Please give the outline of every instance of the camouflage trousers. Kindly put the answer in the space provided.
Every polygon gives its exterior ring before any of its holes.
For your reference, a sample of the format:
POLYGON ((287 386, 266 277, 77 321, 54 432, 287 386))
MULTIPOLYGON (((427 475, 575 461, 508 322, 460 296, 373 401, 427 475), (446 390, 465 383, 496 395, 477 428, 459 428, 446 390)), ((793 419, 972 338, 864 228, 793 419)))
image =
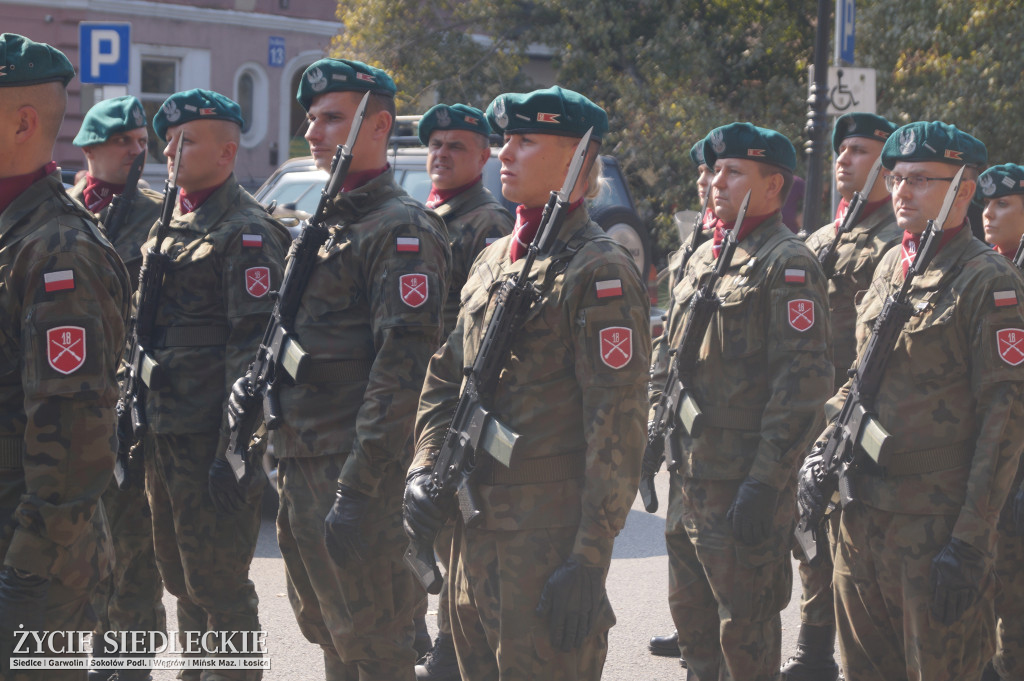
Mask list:
MULTIPOLYGON (((262 492, 266 480, 261 466, 250 488, 246 507, 232 515, 219 515, 213 506, 208 489, 208 473, 218 441, 217 433, 185 435, 148 435, 145 441, 146 488, 153 519, 153 533, 156 562, 167 591, 176 597, 179 638, 184 648, 186 632, 260 632, 257 590, 248 575, 259 533, 262 492)), ((178 677, 190 681, 258 681, 262 676, 262 670, 223 670, 211 671, 185 670, 178 677)), ((229 656, 218 652, 210 656, 229 656)))
POLYGON ((681 489, 684 525, 688 542, 678 542, 672 559, 677 563, 675 601, 673 608, 682 655, 687 661, 690 681, 769 681, 777 678, 781 657, 781 611, 788 603, 792 588, 791 541, 795 518, 795 504, 785 502, 796 495, 793 483, 783 491, 773 522, 773 535, 760 545, 748 546, 736 542, 726 515, 735 498, 741 480, 702 480, 683 477, 681 489))
POLYGON ((577 530, 576 526, 517 531, 494 531, 465 528, 460 515, 455 524, 449 594, 452 632, 462 679, 476 681, 596 681, 600 679, 607 653, 608 631, 616 621, 607 597, 595 618, 590 635, 580 648, 568 653, 552 648, 547 621, 534 614, 542 590, 549 576, 570 556, 577 530))
MULTIPOLYGON (((57 582, 50 582, 43 627, 45 631, 90 631, 96 622, 89 601, 89 593, 69 588, 57 582)), ((64 669, 15 670, 12 674, 8 670, 7 658, 15 642, 1 642, 0 647, 4 659, 0 665, 0 681, 87 681, 87 669, 64 669)), ((45 653, 39 655, 25 655, 15 651, 14 657, 73 658, 82 656, 45 653)), ((67 646, 79 646, 79 641, 69 641, 63 637, 57 636, 53 642, 55 648, 63 649, 67 646)), ((33 641, 26 645, 35 646, 33 641)))
POLYGON ((102 497, 110 528, 115 557, 112 574, 98 585, 92 596, 92 605, 98 619, 95 634, 100 636, 109 631, 164 631, 166 627, 164 607, 162 601, 163 588, 154 553, 152 517, 144 489, 139 486, 120 491, 113 479, 102 497))
POLYGON ((929 575, 931 562, 949 539, 957 516, 895 514, 854 503, 843 510, 837 542, 834 576, 838 636, 843 667, 848 681, 972 681, 979 678, 995 647, 993 600, 995 579, 990 575, 981 586, 981 598, 954 624, 946 627, 933 619, 930 610, 932 591, 929 575))
MULTIPOLYGON (((402 558, 408 543, 401 526, 400 511, 383 518, 371 505, 366 517, 377 519, 361 527, 366 549, 366 560, 339 567, 330 557, 324 544, 324 520, 333 504, 344 456, 337 455, 307 458, 281 458, 278 469, 279 507, 277 522, 278 541, 285 564, 288 594, 299 628, 307 639, 323 649, 327 681, 412 681, 415 661, 413 619, 415 607, 424 599, 424 592, 402 558)), ((381 494, 401 494, 397 489, 389 490, 382 485, 381 494)))
MULTIPOLYGON (((995 568, 999 586, 995 602, 997 646, 992 662, 996 670, 1003 679, 1017 681, 1024 678, 1024 569, 1024 538, 1016 535, 1012 519, 1005 512, 1000 521, 995 568)), ((1013 486, 1007 504, 1012 508, 1013 496, 1017 487, 1013 486)))
POLYGON ((801 623, 818 627, 835 627, 835 609, 832 580, 834 567, 832 555, 835 549, 835 538, 838 531, 841 510, 837 508, 828 516, 824 527, 828 532, 829 551, 824 553, 812 564, 808 564, 801 548, 794 542, 793 554, 798 560, 798 571, 801 581, 802 590, 800 607, 801 623))
POLYGON ((689 569, 684 559, 690 543, 683 520, 682 478, 678 472, 669 472, 669 491, 666 515, 665 540, 668 559, 668 569, 669 585, 668 600, 671 616, 678 632, 681 626, 685 626, 686 607, 692 600, 686 593, 701 583, 699 576, 689 569))

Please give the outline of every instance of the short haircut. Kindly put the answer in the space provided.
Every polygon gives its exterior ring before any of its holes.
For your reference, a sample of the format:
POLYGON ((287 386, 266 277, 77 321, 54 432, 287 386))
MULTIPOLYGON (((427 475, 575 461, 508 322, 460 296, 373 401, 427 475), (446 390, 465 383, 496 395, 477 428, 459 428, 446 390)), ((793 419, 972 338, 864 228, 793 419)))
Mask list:
POLYGON ((375 114, 382 111, 389 113, 391 118, 391 128, 389 131, 389 136, 393 131, 396 118, 396 107, 394 98, 377 93, 371 93, 367 103, 367 114, 375 114))
POLYGON ((779 193, 779 207, 784 206, 792 189, 794 182, 794 176, 793 172, 779 166, 763 163, 758 163, 760 173, 762 178, 777 173, 783 176, 783 184, 779 193))

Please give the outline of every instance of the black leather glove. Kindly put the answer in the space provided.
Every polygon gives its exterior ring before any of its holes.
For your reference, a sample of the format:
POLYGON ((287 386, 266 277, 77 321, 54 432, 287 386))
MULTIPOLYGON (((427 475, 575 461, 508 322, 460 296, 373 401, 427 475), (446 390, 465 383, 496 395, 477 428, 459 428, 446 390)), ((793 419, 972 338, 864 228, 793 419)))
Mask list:
POLYGON ((800 468, 798 474, 797 501, 799 517, 806 522, 817 523, 823 518, 831 501, 823 495, 819 482, 823 477, 822 469, 824 465, 823 460, 822 447, 816 445, 807 456, 800 468))
POLYGON ((428 491, 432 467, 421 467, 410 472, 407 478, 403 507, 403 527, 408 537, 414 542, 423 542, 434 539, 452 513, 453 499, 432 499, 428 491))
POLYGON ((775 488, 748 476, 740 485, 733 503, 727 511, 727 520, 731 521, 734 537, 741 543, 747 545, 755 545, 766 541, 771 535, 779 493, 775 488))
POLYGON ((659 446, 652 447, 653 435, 655 429, 653 420, 648 422, 647 434, 648 433, 647 445, 642 460, 642 464, 641 477, 653 478, 661 468, 664 459, 663 452, 663 442, 657 443, 659 446))
POLYGON ((989 568, 989 563, 982 552, 971 545, 956 538, 951 538, 931 563, 930 578, 933 594, 931 608, 932 615, 941 623, 948 626, 954 624, 979 597, 979 588, 989 568))
POLYGON ((1013 497, 1013 517, 1017 536, 1024 536, 1024 484, 1022 484, 1013 497))
POLYGON ((215 457, 210 467, 208 477, 208 489, 217 513, 224 515, 236 513, 246 505, 247 482, 250 476, 248 472, 243 477, 242 481, 238 481, 230 464, 226 459, 215 457))
POLYGON ((325 545, 329 554, 336 565, 342 566, 351 559, 362 562, 366 551, 360 531, 360 526, 369 503, 370 497, 339 482, 335 502, 325 519, 324 530, 325 545))
POLYGON ((575 559, 570 557, 548 577, 535 611, 537 615, 548 620, 551 646, 565 652, 580 647, 591 630, 594 619, 605 595, 604 572, 601 568, 584 567, 575 559))
MULTIPOLYGON (((240 423, 258 407, 258 399, 250 394, 251 386, 247 376, 243 375, 234 382, 231 388, 226 408, 229 426, 232 431, 238 429, 240 423)), ((240 445, 248 445, 248 443, 240 443, 240 445)))
POLYGON ((45 624, 44 616, 49 584, 49 579, 20 571, 10 567, 4 567, 0 572, 0 639, 5 644, 9 645, 13 643, 13 634, 23 628, 28 631, 43 631, 45 624))

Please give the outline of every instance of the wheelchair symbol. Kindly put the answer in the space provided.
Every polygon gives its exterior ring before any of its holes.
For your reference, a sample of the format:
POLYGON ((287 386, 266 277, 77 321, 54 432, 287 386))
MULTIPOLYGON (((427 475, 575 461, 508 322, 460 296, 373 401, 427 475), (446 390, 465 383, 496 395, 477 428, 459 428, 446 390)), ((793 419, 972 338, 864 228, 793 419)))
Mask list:
POLYGON ((836 72, 836 85, 831 88, 829 95, 830 102, 834 110, 839 111, 844 111, 848 109, 852 106, 856 106, 860 103, 855 97, 853 91, 848 88, 842 79, 843 75, 843 70, 839 68, 836 72))

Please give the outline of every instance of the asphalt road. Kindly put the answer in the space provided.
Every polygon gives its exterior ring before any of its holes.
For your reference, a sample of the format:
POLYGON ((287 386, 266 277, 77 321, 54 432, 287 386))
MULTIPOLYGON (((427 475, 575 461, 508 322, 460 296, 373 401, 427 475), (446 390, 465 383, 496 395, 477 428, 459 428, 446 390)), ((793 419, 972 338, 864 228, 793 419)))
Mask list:
MULTIPOLYGON (((616 541, 607 587, 619 623, 610 631, 609 649, 603 679, 611 681, 665 681, 685 679, 685 672, 675 659, 656 657, 649 654, 646 641, 653 635, 671 633, 673 626, 667 605, 667 562, 664 543, 664 526, 668 475, 662 472, 656 479, 656 487, 662 503, 657 515, 646 514, 638 495, 623 531, 616 541)), ((271 667, 263 676, 268 681, 315 681, 323 678, 323 662, 320 649, 307 641, 299 632, 287 598, 283 562, 277 546, 272 507, 265 508, 259 541, 251 570, 260 600, 260 619, 267 638, 271 667)), ((794 591, 790 602, 783 614, 783 660, 794 651, 799 624, 799 582, 794 563, 794 591)), ((165 595, 169 631, 177 629, 173 599, 165 595)), ((431 597, 427 622, 432 634, 435 630, 436 598, 431 597)), ((174 671, 156 671, 153 676, 155 681, 170 681, 176 677, 174 671)))

